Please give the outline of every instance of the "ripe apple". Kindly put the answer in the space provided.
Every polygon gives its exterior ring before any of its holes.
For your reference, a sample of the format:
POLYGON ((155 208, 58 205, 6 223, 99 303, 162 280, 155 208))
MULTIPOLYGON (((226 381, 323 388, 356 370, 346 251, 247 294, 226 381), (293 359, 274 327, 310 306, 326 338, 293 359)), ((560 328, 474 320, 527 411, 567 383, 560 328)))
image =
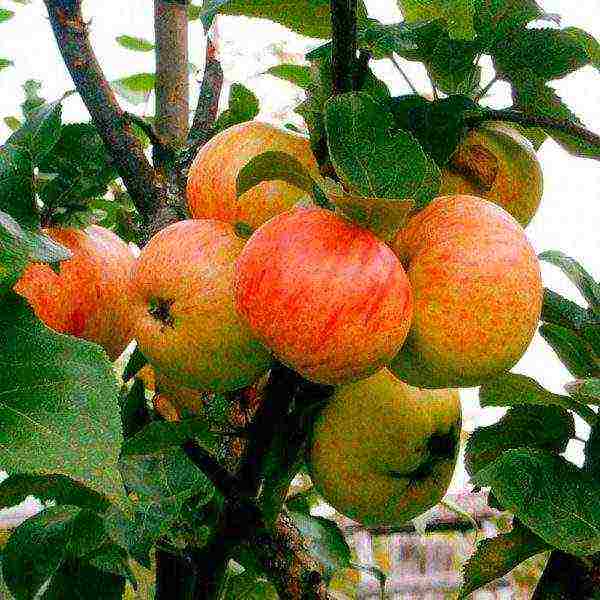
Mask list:
POLYGON ((442 169, 442 182, 439 196, 460 194, 475 195, 489 200, 505 209, 524 227, 531 221, 539 206, 543 191, 543 181, 542 172, 533 147, 529 141, 512 127, 500 122, 490 122, 470 131, 451 159, 448 165, 442 169))
POLYGON ((412 297, 409 283, 401 264, 390 248, 369 231, 320 208, 297 208, 275 217, 262 226, 251 236, 236 263, 235 295, 237 308, 246 320, 255 336, 274 352, 281 361, 313 381, 328 384, 342 383, 368 376, 390 361, 400 348, 406 337, 412 314, 412 297))
POLYGON ((521 226, 504 210, 491 202, 472 196, 459 195, 437 198, 413 218, 394 240, 394 248, 407 268, 414 295, 413 322, 406 343, 389 367, 397 376, 412 385, 429 388, 466 387, 475 386, 511 368, 525 352, 536 330, 542 303, 542 288, 539 261, 521 226))
POLYGON ((458 453, 461 425, 461 407, 457 390, 426 390, 412 387, 396 378, 386 368, 366 379, 338 387, 331 400, 316 419, 308 455, 309 473, 317 491, 339 512, 367 526, 385 526, 400 525, 424 512, 439 502, 445 494, 453 473, 458 453))
POLYGON ((318 175, 318 165, 312 153, 309 140, 303 136, 280 129, 272 125, 255 121, 251 121, 232 126, 216 135, 197 154, 188 174, 187 193, 188 208, 191 216, 198 219, 208 218, 221 220, 233 224, 243 223, 254 230, 273 216, 289 209, 305 196, 305 192, 286 182, 277 180, 260 183, 236 199, 236 180, 240 171, 249 161, 263 152, 272 151, 284 152, 294 157, 310 171, 318 175))
POLYGON ((129 278, 135 259, 128 245, 113 232, 100 226, 92 225, 83 230, 68 228, 51 228, 44 230, 49 236, 72 251, 74 257, 61 263, 58 275, 47 264, 35 264, 29 265, 13 289, 29 301, 36 314, 45 324, 59 332, 83 338, 103 346, 112 360, 119 356, 132 338, 126 291, 129 278))
POLYGON ((184 386, 210 391, 228 391, 249 385, 268 369, 271 361, 269 352, 255 339, 235 311, 233 296, 234 262, 242 250, 245 241, 236 235, 232 225, 214 220, 187 220, 173 224, 157 233, 142 250, 132 272, 130 307, 133 323, 133 331, 142 353, 157 370, 184 386))
POLYGON ((204 414, 204 406, 207 401, 210 401, 211 393, 188 387, 182 385, 159 372, 156 372, 156 386, 157 394, 154 401, 156 406, 157 401, 163 407, 170 406, 175 411, 179 418, 199 416, 204 414))

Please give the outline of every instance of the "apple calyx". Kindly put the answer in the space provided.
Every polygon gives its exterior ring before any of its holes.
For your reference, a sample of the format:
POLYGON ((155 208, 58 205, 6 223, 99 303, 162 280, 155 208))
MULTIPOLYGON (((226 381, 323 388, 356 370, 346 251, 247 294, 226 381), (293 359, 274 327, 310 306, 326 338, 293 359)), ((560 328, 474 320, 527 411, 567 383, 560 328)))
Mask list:
POLYGON ((171 309, 175 301, 171 299, 157 298, 152 298, 150 301, 150 305, 148 312, 151 316, 161 323, 163 329, 167 327, 174 329, 175 327, 175 320, 171 313, 171 309))

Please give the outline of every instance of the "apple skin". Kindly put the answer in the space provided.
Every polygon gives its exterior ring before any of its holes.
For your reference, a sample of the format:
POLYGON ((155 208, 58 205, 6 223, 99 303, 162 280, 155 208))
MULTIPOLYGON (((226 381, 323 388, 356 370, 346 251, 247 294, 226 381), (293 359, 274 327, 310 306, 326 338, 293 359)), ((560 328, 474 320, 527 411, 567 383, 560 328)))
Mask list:
POLYGON ((533 147, 529 141, 512 127, 500 122, 491 122, 470 131, 451 159, 449 165, 442 169, 442 182, 439 196, 462 194, 482 197, 502 207, 524 227, 528 225, 538 209, 543 193, 543 175, 533 147))
POLYGON ((171 225, 157 233, 143 249, 132 272, 130 295, 130 310, 133 322, 133 330, 141 351, 156 370, 184 386, 218 392, 234 390, 251 384, 266 371, 271 363, 270 353, 255 339, 235 311, 233 296, 234 262, 242 250, 245 241, 238 237, 230 224, 212 220, 186 220, 171 225))
POLYGON ((404 269, 390 248, 369 231, 346 221, 326 210, 318 208, 297 208, 275 217, 262 226, 251 236, 237 261, 235 287, 236 306, 256 337, 272 350, 281 361, 312 381, 328 384, 344 383, 370 375, 389 362, 399 350, 406 337, 412 315, 412 294, 404 269))
POLYGON ((310 141, 303 136, 280 129, 272 125, 256 121, 250 121, 230 127, 216 135, 197 154, 188 174, 187 191, 188 211, 193 218, 201 219, 212 218, 233 224, 244 223, 254 230, 272 217, 293 207, 306 193, 292 185, 279 180, 262 182, 246 192, 238 199, 236 195, 236 180, 239 172, 250 160, 264 152, 271 151, 285 152, 298 160, 311 172, 318 174, 318 165, 310 147, 310 141))
POLYGON ((112 231, 96 225, 92 225, 83 230, 68 228, 51 228, 43 230, 47 235, 73 252, 73 258, 61 262, 59 274, 55 273, 49 265, 36 263, 28 266, 14 288, 16 292, 28 300, 38 317, 49 327, 59 332, 76 336, 101 345, 113 361, 119 356, 132 338, 126 292, 130 274, 135 258, 129 246, 112 231))
POLYGON ((540 314, 543 294, 539 261, 521 226, 505 211, 491 202, 473 196, 460 195, 437 198, 413 218, 394 240, 394 249, 407 268, 414 295, 413 323, 405 345, 389 367, 398 377, 412 385, 429 388, 468 387, 477 386, 511 368, 525 352, 536 330, 540 314))
POLYGON ((156 385, 157 393, 154 401, 165 407, 170 406, 177 415, 177 421, 181 418, 194 417, 205 415, 205 404, 210 401, 211 393, 188 387, 182 385, 159 372, 156 372, 156 385))
POLYGON ((330 505, 343 514, 365 526, 390 526, 402 524, 431 508, 443 498, 453 474, 458 453, 461 425, 461 407, 457 390, 426 390, 412 387, 396 378, 386 368, 366 379, 338 387, 330 401, 317 418, 313 429, 308 456, 309 473, 316 489, 330 505))

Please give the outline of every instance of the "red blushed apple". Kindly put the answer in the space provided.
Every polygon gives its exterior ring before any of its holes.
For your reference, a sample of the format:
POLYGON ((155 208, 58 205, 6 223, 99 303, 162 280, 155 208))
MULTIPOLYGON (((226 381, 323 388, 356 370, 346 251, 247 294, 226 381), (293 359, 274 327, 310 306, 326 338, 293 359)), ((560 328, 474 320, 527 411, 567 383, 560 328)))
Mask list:
POLYGON ((542 285, 538 259, 521 226, 505 211, 495 204, 474 196, 458 195, 437 198, 410 220, 406 228, 400 231, 393 246, 407 267, 414 296, 413 322, 406 343, 389 368, 401 379, 414 386, 429 388, 468 387, 477 386, 511 368, 525 352, 536 330, 542 303, 542 285))
POLYGON ((311 380, 322 383, 335 384, 367 377, 391 360, 404 342, 411 321, 412 297, 409 282, 399 261, 390 248, 369 231, 348 222, 326 210, 299 208, 274 217, 252 235, 237 261, 235 290, 237 307, 254 333, 280 360, 311 380))
POLYGON ((227 391, 247 386, 257 380, 268 368, 271 362, 270 354, 252 335, 235 310, 233 296, 233 276, 234 262, 242 250, 245 241, 236 235, 232 225, 214 220, 186 220, 171 225, 154 236, 141 252, 132 273, 130 309, 133 321, 133 329, 141 351, 155 368, 169 378, 185 386, 210 391, 227 391))
POLYGON ((44 231, 52 238, 72 251, 74 257, 61 263, 58 275, 46 264, 29 265, 13 289, 28 300, 37 315, 45 324, 59 332, 83 338, 103 346, 112 360, 118 357, 132 338, 126 292, 129 278, 135 259, 128 245, 111 231, 99 226, 93 225, 83 230, 67 228, 51 228, 44 231))
POLYGON ((265 181, 250 189, 237 199, 236 194, 236 182, 239 172, 250 160, 267 151, 284 152, 294 157, 311 172, 318 174, 319 169, 307 138, 266 123, 251 121, 232 126, 218 134, 202 147, 189 170, 187 189, 188 210, 193 218, 208 218, 221 220, 232 224, 243 223, 254 230, 272 217, 290 208, 305 196, 305 192, 284 181, 265 181))

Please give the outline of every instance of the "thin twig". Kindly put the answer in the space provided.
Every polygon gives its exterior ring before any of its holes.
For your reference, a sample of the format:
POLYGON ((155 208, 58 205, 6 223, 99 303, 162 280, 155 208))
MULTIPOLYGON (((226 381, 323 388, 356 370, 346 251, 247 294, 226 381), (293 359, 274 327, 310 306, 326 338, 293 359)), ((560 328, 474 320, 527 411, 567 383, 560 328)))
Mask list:
POLYGON ((485 87, 480 90, 474 99, 475 102, 478 102, 487 95, 490 90, 499 80, 497 76, 494 76, 494 77, 485 87))
POLYGON ((410 88, 414 94, 418 95, 418 92, 414 85, 403 69, 399 62, 392 53, 390 58, 392 62, 410 88))
POLYGON ((332 42, 333 94, 340 94, 353 91, 354 87, 354 75, 356 71, 357 29, 356 14, 357 0, 331 0, 332 42))
POLYGON ((81 12, 81 0, 45 0, 51 25, 60 51, 78 92, 90 114, 95 125, 128 191, 144 222, 148 223, 161 204, 163 196, 163 191, 152 167, 145 156, 142 145, 135 135, 102 71, 89 41, 87 25, 83 20, 81 12))

